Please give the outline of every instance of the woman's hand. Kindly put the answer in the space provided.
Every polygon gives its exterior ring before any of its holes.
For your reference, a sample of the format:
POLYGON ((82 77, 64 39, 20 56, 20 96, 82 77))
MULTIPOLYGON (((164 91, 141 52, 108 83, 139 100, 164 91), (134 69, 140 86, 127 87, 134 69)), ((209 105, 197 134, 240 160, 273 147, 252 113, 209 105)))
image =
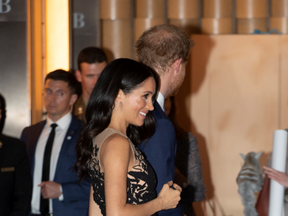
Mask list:
POLYGON ((167 182, 169 183, 164 184, 158 196, 159 200, 160 198, 162 202, 162 209, 165 210, 175 208, 181 199, 180 196, 182 189, 180 186, 175 183, 174 182, 174 185, 172 181, 167 182), (173 189, 172 187, 173 185, 173 189))
POLYGON ((288 187, 288 177, 285 173, 278 171, 275 170, 275 169, 268 167, 264 166, 264 171, 266 175, 268 175, 269 178, 274 180, 277 181, 277 182, 285 187, 288 187))

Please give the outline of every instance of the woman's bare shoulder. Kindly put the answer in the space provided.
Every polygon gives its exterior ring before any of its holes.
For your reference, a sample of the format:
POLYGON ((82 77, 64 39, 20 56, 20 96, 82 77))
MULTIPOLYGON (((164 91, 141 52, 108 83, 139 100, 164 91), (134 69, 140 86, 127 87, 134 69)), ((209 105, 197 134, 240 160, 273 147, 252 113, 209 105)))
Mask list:
POLYGON ((127 156, 129 155, 130 147, 129 142, 127 138, 119 134, 115 133, 110 136, 103 142, 101 150, 101 158, 103 158, 105 160, 104 158, 117 159, 118 157, 127 156))

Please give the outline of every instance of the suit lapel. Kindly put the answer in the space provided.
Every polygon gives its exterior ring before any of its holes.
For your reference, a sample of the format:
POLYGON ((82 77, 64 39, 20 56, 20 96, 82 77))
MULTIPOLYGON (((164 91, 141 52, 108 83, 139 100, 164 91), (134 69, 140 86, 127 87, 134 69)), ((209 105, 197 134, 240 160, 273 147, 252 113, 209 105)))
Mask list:
POLYGON ((54 179, 55 179, 59 171, 61 172, 61 164, 66 162, 65 159, 65 155, 66 155, 71 144, 71 142, 75 143, 75 138, 76 140, 78 139, 76 131, 77 129, 77 123, 74 117, 72 115, 72 119, 71 122, 64 139, 63 142, 58 159, 58 161, 56 167, 54 179))
POLYGON ((45 120, 41 122, 40 121, 39 125, 33 128, 33 133, 29 142, 30 144, 27 148, 28 155, 31 159, 31 171, 32 175, 34 173, 35 157, 36 146, 37 144, 42 131, 46 123, 46 120, 45 120))

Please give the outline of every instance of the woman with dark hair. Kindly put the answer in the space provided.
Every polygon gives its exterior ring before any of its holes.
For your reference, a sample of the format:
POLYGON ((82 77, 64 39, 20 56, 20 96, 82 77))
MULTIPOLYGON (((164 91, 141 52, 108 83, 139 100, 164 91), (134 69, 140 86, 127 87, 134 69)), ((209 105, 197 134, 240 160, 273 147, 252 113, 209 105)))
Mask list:
POLYGON ((93 90, 88 103, 86 113, 86 121, 83 128, 76 147, 78 161, 74 167, 78 172, 80 180, 82 180, 89 176, 91 180, 91 187, 89 211, 89 215, 151 215, 161 210, 175 208, 180 200, 181 187, 170 182, 164 185, 158 197, 155 190, 156 184, 156 176, 151 166, 144 158, 141 152, 134 144, 136 145, 152 136, 155 130, 155 125, 153 117, 150 111, 154 109, 153 104, 158 86, 158 78, 155 72, 143 64, 129 59, 117 59, 108 64, 101 74, 93 90))

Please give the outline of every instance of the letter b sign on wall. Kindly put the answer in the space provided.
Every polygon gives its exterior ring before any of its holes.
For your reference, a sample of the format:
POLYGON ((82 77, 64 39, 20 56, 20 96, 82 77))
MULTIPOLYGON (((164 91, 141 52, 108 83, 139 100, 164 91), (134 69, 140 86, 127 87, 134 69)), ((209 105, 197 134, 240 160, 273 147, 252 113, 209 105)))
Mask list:
POLYGON ((0 13, 9 13, 11 10, 11 5, 9 4, 10 2, 10 0, 0 0, 0 13))

